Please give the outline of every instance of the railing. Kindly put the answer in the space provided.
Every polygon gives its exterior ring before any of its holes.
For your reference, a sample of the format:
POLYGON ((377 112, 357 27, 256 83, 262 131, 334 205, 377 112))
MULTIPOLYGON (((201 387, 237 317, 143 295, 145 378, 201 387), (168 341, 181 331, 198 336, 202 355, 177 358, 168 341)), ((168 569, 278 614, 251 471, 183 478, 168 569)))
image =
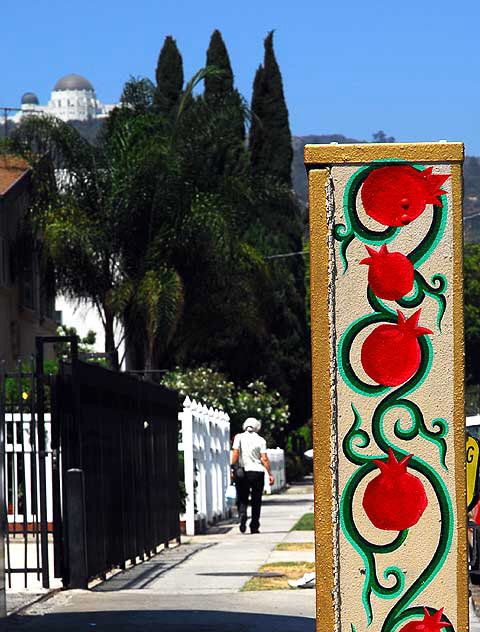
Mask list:
POLYGON ((51 551, 51 537, 48 532, 52 527, 54 511, 51 489, 53 473, 53 453, 51 447, 51 416, 43 408, 40 416, 38 406, 39 383, 35 361, 31 358, 17 363, 16 371, 5 373, 0 364, 0 417, 2 421, 0 428, 0 454, 2 490, 2 531, 6 526, 5 539, 5 568, 8 588, 49 588, 52 574, 49 562, 51 551))
POLYGON ((228 517, 230 509, 225 499, 225 492, 230 480, 230 424, 228 415, 222 411, 209 408, 187 397, 183 404, 183 410, 179 415, 182 431, 182 439, 178 449, 184 453, 185 488, 187 493, 185 514, 181 517, 185 522, 186 535, 192 535, 220 519, 228 517))
MULTIPOLYGON (((5 468, 7 515, 9 531, 13 533, 23 531, 32 532, 37 528, 38 516, 38 493, 31 483, 38 476, 36 470, 37 466, 35 458, 37 449, 35 433, 36 429, 36 418, 32 423, 32 415, 28 413, 5 413, 5 468)), ((47 516, 48 530, 52 531, 53 519, 52 476, 51 423, 51 416, 47 413, 45 417, 46 471, 47 501, 47 516)))
POLYGON ((64 481, 62 533, 57 534, 64 543, 62 559, 66 584, 73 588, 85 588, 87 580, 104 574, 114 567, 124 568, 128 562, 134 563, 155 554, 160 545, 168 546, 169 540, 180 538, 179 521, 178 432, 178 394, 152 383, 141 381, 133 377, 76 361, 72 365, 64 364, 56 380, 54 413, 52 417, 52 447, 62 451, 62 477, 64 481), (82 544, 82 522, 85 526, 82 544))
POLYGON ((267 454, 270 462, 271 470, 274 480, 273 486, 270 485, 268 475, 265 475, 265 481, 264 492, 268 494, 276 493, 284 489, 286 485, 285 460, 284 450, 280 448, 276 448, 274 449, 268 449, 267 454))

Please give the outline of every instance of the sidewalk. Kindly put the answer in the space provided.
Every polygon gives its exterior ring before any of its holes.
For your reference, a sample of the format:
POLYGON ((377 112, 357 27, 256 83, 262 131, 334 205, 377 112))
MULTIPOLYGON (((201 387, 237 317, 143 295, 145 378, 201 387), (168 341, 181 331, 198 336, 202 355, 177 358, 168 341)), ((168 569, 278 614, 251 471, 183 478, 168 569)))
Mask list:
POLYGON ((313 551, 273 551, 279 542, 312 541, 312 532, 289 532, 303 513, 313 511, 313 491, 311 484, 290 488, 287 493, 265 497, 262 510, 260 535, 241 534, 236 524, 213 528, 208 535, 192 537, 179 547, 162 553, 141 565, 122 573, 88 591, 63 591, 11 618, 9 630, 32 632, 77 632, 93 628, 98 631, 119 632, 218 632, 314 632, 315 595, 313 590, 273 590, 241 592, 242 585, 265 563, 281 561, 313 561, 313 551))

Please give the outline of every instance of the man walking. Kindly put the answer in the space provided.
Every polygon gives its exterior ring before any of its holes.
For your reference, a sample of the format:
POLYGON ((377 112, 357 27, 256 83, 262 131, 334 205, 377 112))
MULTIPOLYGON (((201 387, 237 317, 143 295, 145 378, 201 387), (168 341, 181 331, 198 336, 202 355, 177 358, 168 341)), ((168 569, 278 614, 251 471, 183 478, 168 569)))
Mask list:
POLYGON ((275 480, 271 473, 270 464, 267 454, 266 441, 258 434, 261 428, 261 422, 251 417, 246 419, 243 425, 244 432, 236 435, 233 442, 232 461, 232 466, 238 463, 244 470, 244 475, 235 479, 240 520, 240 531, 245 534, 246 528, 248 500, 251 495, 251 513, 250 530, 252 534, 259 533, 261 504, 264 485, 264 472, 267 471, 271 486, 275 480))

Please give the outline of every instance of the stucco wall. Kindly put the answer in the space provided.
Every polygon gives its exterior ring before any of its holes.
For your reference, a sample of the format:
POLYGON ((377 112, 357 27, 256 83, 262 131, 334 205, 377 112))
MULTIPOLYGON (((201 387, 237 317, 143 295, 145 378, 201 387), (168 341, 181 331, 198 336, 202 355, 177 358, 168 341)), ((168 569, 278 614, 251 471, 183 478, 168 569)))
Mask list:
MULTIPOLYGON (((49 318, 44 318, 40 313, 40 307, 42 291, 39 274, 36 270, 33 275, 32 292, 34 296, 33 308, 29 309, 23 305, 22 295, 22 276, 20 268, 20 262, 15 261, 15 251, 20 221, 27 209, 29 201, 28 190, 28 176, 13 185, 5 195, 0 195, 0 238, 1 242, 0 273, 0 360, 5 363, 5 368, 10 371, 14 369, 17 360, 26 358, 35 352, 35 336, 45 336, 54 335, 56 331, 56 323, 49 318)), ((45 351, 46 358, 53 357, 53 350, 49 344, 45 351)))

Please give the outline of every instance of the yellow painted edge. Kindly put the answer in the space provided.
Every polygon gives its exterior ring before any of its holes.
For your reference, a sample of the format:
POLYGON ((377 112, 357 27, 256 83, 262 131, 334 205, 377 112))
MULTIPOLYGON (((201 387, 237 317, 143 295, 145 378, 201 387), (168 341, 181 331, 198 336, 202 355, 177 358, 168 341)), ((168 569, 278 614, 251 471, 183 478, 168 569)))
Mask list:
POLYGON ((371 161, 394 158, 418 162, 462 162, 464 157, 464 148, 463 143, 452 142, 448 143, 396 143, 336 144, 307 144, 304 148, 304 162, 309 165, 324 165, 352 163, 366 163, 371 161))
POLYGON ((456 507, 457 543, 457 629, 460 632, 469 632, 468 587, 466 503, 465 440, 464 382, 464 330, 463 307, 463 252, 462 199, 462 174, 461 165, 451 165, 452 179, 453 237, 453 309, 454 395, 454 418, 453 422, 454 430, 456 507))
POLYGON ((332 493, 331 450, 331 434, 332 416, 330 392, 330 337, 328 313, 328 266, 329 258, 327 238, 328 234, 326 204, 327 200, 326 191, 330 171, 313 169, 308 172, 309 188, 311 315, 313 424, 314 465, 314 502, 316 589, 316 620, 317 632, 334 632, 335 623, 334 532, 332 517, 333 502, 332 493))

